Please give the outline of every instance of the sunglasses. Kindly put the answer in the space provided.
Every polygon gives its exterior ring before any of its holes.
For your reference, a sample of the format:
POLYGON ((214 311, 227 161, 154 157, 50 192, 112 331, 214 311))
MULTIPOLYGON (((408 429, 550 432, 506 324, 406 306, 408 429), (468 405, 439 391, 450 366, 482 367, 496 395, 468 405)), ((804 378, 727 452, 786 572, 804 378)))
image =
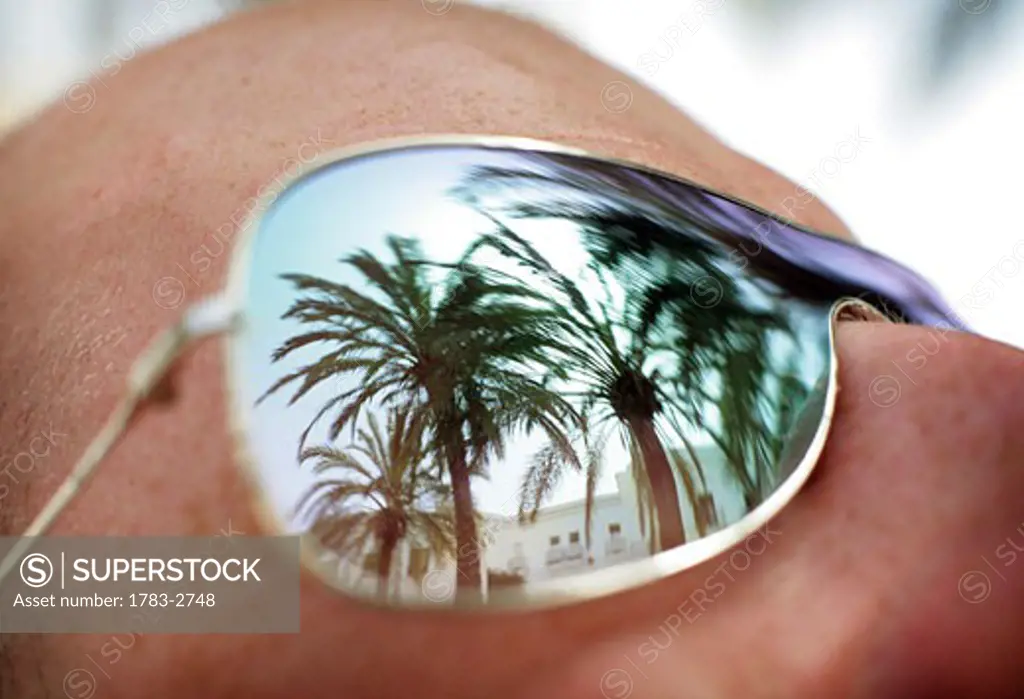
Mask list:
POLYGON ((323 156, 255 206, 235 249, 227 292, 190 309, 133 364, 125 397, 59 489, 1 565, 0 581, 56 519, 145 407, 168 397, 169 370, 185 349, 207 335, 224 335, 227 356, 231 433, 267 532, 301 537, 303 562, 329 585, 375 604, 422 607, 494 606, 524 608, 578 601, 635 587, 697 565, 755 537, 809 479, 830 431, 837 389, 836 324, 878 318, 964 330, 942 298, 916 273, 874 252, 800 227, 753 206, 646 167, 536 141, 458 136, 393 140, 323 156))

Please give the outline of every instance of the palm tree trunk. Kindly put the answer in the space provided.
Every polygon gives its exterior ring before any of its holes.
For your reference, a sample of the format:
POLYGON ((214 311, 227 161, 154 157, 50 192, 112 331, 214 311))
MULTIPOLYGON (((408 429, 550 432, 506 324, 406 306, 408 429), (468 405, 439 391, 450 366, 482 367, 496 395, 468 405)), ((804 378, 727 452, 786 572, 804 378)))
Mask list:
POLYGON ((680 434, 680 437, 696 471, 699 477, 702 491, 706 493, 708 489, 705 473, 702 463, 696 451, 690 442, 680 434))
POLYGON ((672 467, 651 419, 636 418, 629 420, 629 426, 638 444, 650 483, 658 520, 658 535, 660 551, 664 551, 684 544, 686 540, 678 493, 672 467))
POLYGON ((461 601, 478 601, 481 595, 480 548, 477 532, 475 510, 470 487, 470 474, 466 459, 465 445, 460 434, 450 441, 451 447, 448 451, 448 463, 454 507, 455 530, 457 550, 456 555, 457 578, 456 583, 456 600, 461 601))
POLYGON ((395 550, 398 542, 394 539, 388 538, 383 538, 379 544, 379 557, 377 563, 378 589, 378 596, 382 599, 386 599, 389 595, 390 574, 395 550))
POLYGON ((706 536, 708 527, 700 507, 697 491, 691 474, 690 474, 686 464, 681 459, 677 459, 676 465, 680 473, 689 503, 693 512, 697 530, 698 536, 702 537, 706 536))
MULTIPOLYGON (((699 505, 695 484, 692 482, 692 478, 684 464, 680 468, 688 498, 691 503, 699 536, 704 538, 711 527, 711 523, 703 510, 699 505)), ((683 430, 676 424, 676 429, 679 437, 682 442, 700 481, 700 492, 706 496, 711 496, 708 487, 704 467, 695 449, 691 443, 684 435, 683 430)))

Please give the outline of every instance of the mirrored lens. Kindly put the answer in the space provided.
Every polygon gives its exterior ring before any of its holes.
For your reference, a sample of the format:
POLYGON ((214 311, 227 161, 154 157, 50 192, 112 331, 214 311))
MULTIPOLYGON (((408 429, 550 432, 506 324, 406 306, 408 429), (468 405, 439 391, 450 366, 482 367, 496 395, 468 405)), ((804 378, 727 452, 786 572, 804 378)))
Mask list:
POLYGON ((332 162, 295 183, 266 211, 252 242, 244 297, 245 328, 232 343, 237 403, 252 468, 270 509, 287 531, 307 533, 318 549, 319 566, 332 582, 350 593, 390 604, 527 603, 579 590, 609 591, 641 580, 639 562, 666 557, 662 572, 685 565, 687 546, 724 531, 760 506, 803 461, 822 427, 831 367, 829 315, 837 288, 766 243, 767 237, 806 236, 735 203, 663 176, 576 155, 468 146, 417 146, 332 162))

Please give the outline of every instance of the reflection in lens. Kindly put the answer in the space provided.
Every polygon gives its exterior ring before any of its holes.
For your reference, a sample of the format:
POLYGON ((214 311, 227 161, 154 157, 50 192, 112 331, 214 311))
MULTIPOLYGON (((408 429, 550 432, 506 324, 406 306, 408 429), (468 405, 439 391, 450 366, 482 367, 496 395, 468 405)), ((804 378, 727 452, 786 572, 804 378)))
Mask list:
MULTIPOLYGON (((245 299, 246 328, 234 348, 248 450, 272 511, 295 532, 308 532, 324 551, 332 581, 351 593, 395 604, 526 601, 552 586, 679 548, 730 526, 762 503, 803 460, 822 421, 830 371, 829 308, 844 291, 750 234, 767 217, 675 181, 600 161, 559 154, 451 146, 421 146, 339 161, 304 177, 269 209, 256 235, 245 299)), ((775 236, 806 235, 773 223, 775 236)))

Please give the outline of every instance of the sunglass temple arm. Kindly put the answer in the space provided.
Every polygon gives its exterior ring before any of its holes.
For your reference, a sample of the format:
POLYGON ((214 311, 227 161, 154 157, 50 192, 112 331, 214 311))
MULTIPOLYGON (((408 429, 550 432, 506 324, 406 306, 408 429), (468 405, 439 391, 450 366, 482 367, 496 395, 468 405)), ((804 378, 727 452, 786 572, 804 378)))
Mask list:
POLYGON ((28 550, 36 539, 48 531, 60 514, 85 485, 98 466, 121 438, 141 408, 151 400, 169 377, 170 369, 186 348, 200 338, 233 330, 239 319, 239 314, 227 304, 224 298, 218 296, 201 302, 189 308, 176 324, 159 335, 134 362, 129 374, 125 393, 97 436, 93 439, 56 492, 0 563, 0 584, 4 581, 18 561, 28 550))

